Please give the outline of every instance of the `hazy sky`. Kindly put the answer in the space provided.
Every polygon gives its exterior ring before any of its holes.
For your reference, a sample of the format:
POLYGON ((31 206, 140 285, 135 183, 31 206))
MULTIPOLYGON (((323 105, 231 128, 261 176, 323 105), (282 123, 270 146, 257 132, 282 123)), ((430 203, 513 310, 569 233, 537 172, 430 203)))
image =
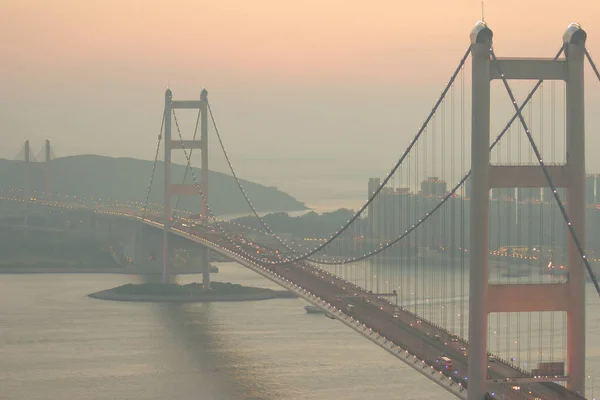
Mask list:
MULTIPOLYGON (((197 98, 202 87, 206 87, 222 133, 233 158, 243 171, 245 160, 256 158, 332 158, 335 162, 359 164, 382 163, 389 166, 413 136, 469 44, 469 32, 482 13, 480 0, 431 0, 427 1, 359 0, 169 0, 0 0, 0 46, 2 53, 0 128, 2 135, 1 157, 14 158, 27 137, 37 151, 46 137, 52 140, 58 155, 89 153, 152 159, 167 84, 173 89, 175 98, 197 98)), ((588 33, 588 48, 600 63, 600 2, 589 0, 486 0, 485 18, 494 32, 495 51, 502 56, 553 56, 561 44, 562 34, 570 21, 579 21, 588 33)), ((600 83, 588 73, 588 119, 596 130, 600 121, 592 110, 600 108, 600 83)), ((588 147, 599 148, 599 136, 588 132, 588 147)), ((588 168, 600 170, 600 161, 590 160, 588 168)))

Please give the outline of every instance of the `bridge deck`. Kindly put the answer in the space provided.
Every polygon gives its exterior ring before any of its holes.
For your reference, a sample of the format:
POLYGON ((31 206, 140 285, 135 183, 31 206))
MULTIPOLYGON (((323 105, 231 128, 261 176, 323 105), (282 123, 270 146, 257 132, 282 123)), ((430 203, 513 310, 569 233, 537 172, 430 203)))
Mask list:
MULTIPOLYGON (((209 247, 222 255, 244 264, 285 287, 284 282, 290 282, 305 299, 333 311, 334 316, 399 357, 398 350, 394 351, 394 345, 407 350, 412 354, 413 367, 426 376, 425 368, 432 366, 430 379, 439 383, 440 378, 433 378, 434 374, 439 377, 458 382, 468 390, 467 368, 468 354, 468 343, 456 339, 441 327, 433 326, 407 310, 396 307, 389 302, 353 284, 326 272, 309 263, 301 262, 287 266, 273 265, 269 262, 276 260, 275 255, 264 257, 264 263, 255 263, 247 259, 243 254, 242 248, 248 253, 253 253, 257 250, 241 242, 234 245, 223 236, 197 225, 195 228, 174 228, 173 233, 186 239, 209 247), (443 354, 453 359, 454 367, 452 371, 446 370, 436 361, 443 354), (356 321, 362 323, 361 328, 356 321)), ((522 382, 488 383, 489 390, 497 397, 508 399, 536 398, 543 399, 581 399, 583 398, 552 382, 531 383, 531 376, 527 375, 501 360, 495 360, 488 364, 488 374, 490 379, 495 380, 509 378, 516 378, 522 382), (513 385, 519 385, 521 390, 513 390, 513 385)), ((158 216, 143 220, 135 215, 131 210, 93 210, 98 213, 122 217, 141 222, 160 229, 162 224, 158 216)), ((465 391, 459 392, 459 384, 450 387, 446 384, 445 388, 457 396, 464 399, 465 391)))
MULTIPOLYGON (((355 285, 305 262, 300 262, 290 265, 272 265, 268 261, 275 261, 267 256, 261 268, 277 275, 324 300, 346 315, 350 315, 364 325, 364 331, 369 330, 399 346, 410 351, 418 358, 464 386, 468 391, 467 363, 468 357, 468 344, 461 340, 454 341, 452 336, 440 327, 433 326, 407 310, 396 307, 389 302, 355 285), (445 370, 437 361, 443 353, 453 360, 454 367, 452 371, 445 370)), ((553 382, 542 382, 538 383, 488 383, 489 390, 497 396, 503 395, 506 400, 527 398, 580 400, 582 397, 553 382), (514 390, 512 386, 518 386, 520 390, 514 390)), ((234 245, 225 238, 197 228, 174 229, 174 233, 201 244, 211 243, 224 256, 242 253, 240 249, 246 247, 245 242, 234 245)), ((520 378, 532 378, 506 363, 496 359, 488 364, 488 372, 490 379, 520 378)), ((154 227, 162 227, 161 221, 144 220, 154 227)), ((252 253, 256 249, 248 247, 245 253, 252 253)))

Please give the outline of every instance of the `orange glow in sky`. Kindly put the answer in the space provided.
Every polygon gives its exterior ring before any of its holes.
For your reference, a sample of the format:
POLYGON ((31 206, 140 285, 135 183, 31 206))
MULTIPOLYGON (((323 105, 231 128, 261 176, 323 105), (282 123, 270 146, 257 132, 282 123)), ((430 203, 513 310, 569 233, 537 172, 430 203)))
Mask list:
MULTIPOLYGON (((121 63, 138 70, 176 67, 181 70, 199 70, 216 78, 326 81, 337 77, 412 82, 425 79, 424 72, 445 74, 461 51, 468 46, 468 32, 481 15, 481 2, 477 0, 437 0, 402 2, 395 0, 360 1, 356 0, 299 0, 295 1, 267 0, 248 1, 244 0, 193 1, 119 0, 4 0, 0 28, 0 42, 8 62, 9 74, 32 68, 52 72, 77 68, 101 68, 103 64, 121 63)), ((544 55, 553 54, 568 23, 577 20, 587 30, 592 43, 600 36, 600 3, 587 0, 560 1, 544 0, 487 0, 485 4, 485 18, 496 33, 495 45, 499 52, 520 55, 534 52, 544 55)))
MULTIPOLYGON (((307 157, 318 150, 323 157, 335 157, 336 152, 358 154, 374 140, 391 141, 373 154, 373 162, 391 163, 419 127, 469 44, 469 33, 481 15, 481 0, 294 0, 2 0, 0 8, 0 46, 2 53, 0 131, 11 132, 0 151, 0 157, 13 157, 26 138, 42 143, 47 137, 53 140, 61 154, 92 153, 150 158, 166 85, 172 86, 176 98, 197 98, 202 87, 207 87, 233 154, 256 157, 276 151, 279 156, 301 152, 307 157)), ((485 0, 485 19, 494 32, 494 47, 499 56, 553 56, 562 44, 562 35, 569 23, 579 21, 588 33, 588 50, 600 61, 600 2, 589 0, 485 0)), ((588 94, 600 102, 600 84, 587 76, 588 94)), ((598 127, 597 114, 589 112, 588 123, 598 127)), ((594 148, 597 135, 590 135, 589 148, 594 148)))

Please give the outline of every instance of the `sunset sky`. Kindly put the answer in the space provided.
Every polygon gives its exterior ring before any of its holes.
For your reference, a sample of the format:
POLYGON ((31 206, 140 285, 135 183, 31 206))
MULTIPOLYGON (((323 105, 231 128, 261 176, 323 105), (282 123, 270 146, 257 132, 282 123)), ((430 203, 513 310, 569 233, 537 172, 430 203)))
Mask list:
MULTIPOLYGON (((158 131, 166 86, 170 85, 176 98, 197 98, 202 87, 206 87, 222 133, 233 156, 242 170, 246 159, 298 157, 362 158, 364 151, 388 165, 398 156, 427 114, 469 44, 469 32, 481 16, 481 0, 439 0, 417 1, 379 0, 253 0, 170 0, 0 0, 0 45, 2 52, 0 127, 3 140, 0 157, 13 158, 28 137, 35 149, 41 148, 44 139, 51 139, 59 155, 90 153, 151 159, 158 131)), ((502 56, 553 56, 560 46, 562 33, 570 22, 580 22, 588 34, 587 48, 600 63, 600 2, 589 0, 486 0, 484 17, 495 33, 494 48, 502 56)), ((600 142, 590 131, 590 122, 600 122, 590 107, 600 110, 600 85, 590 72, 587 76, 589 143, 597 148, 600 142)), ((600 162, 594 161, 588 167, 600 171, 600 162)))

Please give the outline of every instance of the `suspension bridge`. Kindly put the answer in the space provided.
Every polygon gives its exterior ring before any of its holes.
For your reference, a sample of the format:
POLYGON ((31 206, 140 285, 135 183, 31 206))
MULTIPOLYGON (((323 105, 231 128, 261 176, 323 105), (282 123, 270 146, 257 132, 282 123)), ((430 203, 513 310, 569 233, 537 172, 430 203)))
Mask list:
MULTIPOLYGON (((471 42, 424 122, 385 178, 368 180, 368 199, 340 229, 311 243, 273 229, 258 212, 235 171, 204 89, 198 100, 176 100, 168 89, 147 195, 139 203, 120 204, 87 198, 60 195, 50 190, 50 172, 46 173, 44 188, 36 193, 30 184, 2 193, 2 203, 19 203, 27 229, 34 229, 27 216, 59 207, 68 213, 78 213, 79 228, 112 231, 129 229, 135 239, 123 251, 127 260, 134 263, 148 262, 150 253, 160 256, 164 283, 173 280, 173 249, 188 241, 201 246, 197 261, 203 268, 203 286, 210 288, 209 256, 213 252, 242 264, 318 306, 457 397, 472 400, 488 398, 525 399, 582 399, 585 393, 585 302, 586 280, 600 293, 595 271, 600 259, 599 227, 600 178, 585 172, 585 128, 584 67, 587 61, 599 82, 600 74, 586 46, 586 32, 577 24, 570 24, 553 58, 501 58, 494 53, 491 28, 479 21, 471 33, 471 42), (210 207, 220 199, 211 197, 208 183, 209 131, 216 137, 219 149, 255 222, 246 227, 217 217, 210 207), (492 113, 492 80, 500 82, 511 114, 492 113), (162 147, 164 175, 162 204, 153 204, 150 200, 162 147), (187 167, 182 183, 174 183, 171 175, 172 151, 182 151, 187 167), (180 110, 198 110, 192 139, 183 134, 180 110), (178 210, 180 196, 196 196, 201 205, 199 215, 178 210), (512 80, 537 81, 519 103, 512 80), (192 167, 193 150, 200 150, 201 170, 192 167), (464 73, 470 63, 471 73, 464 73)), ((49 141, 44 150, 47 172, 52 164, 49 141)), ((29 143, 25 144, 23 160, 31 162, 29 143)))

